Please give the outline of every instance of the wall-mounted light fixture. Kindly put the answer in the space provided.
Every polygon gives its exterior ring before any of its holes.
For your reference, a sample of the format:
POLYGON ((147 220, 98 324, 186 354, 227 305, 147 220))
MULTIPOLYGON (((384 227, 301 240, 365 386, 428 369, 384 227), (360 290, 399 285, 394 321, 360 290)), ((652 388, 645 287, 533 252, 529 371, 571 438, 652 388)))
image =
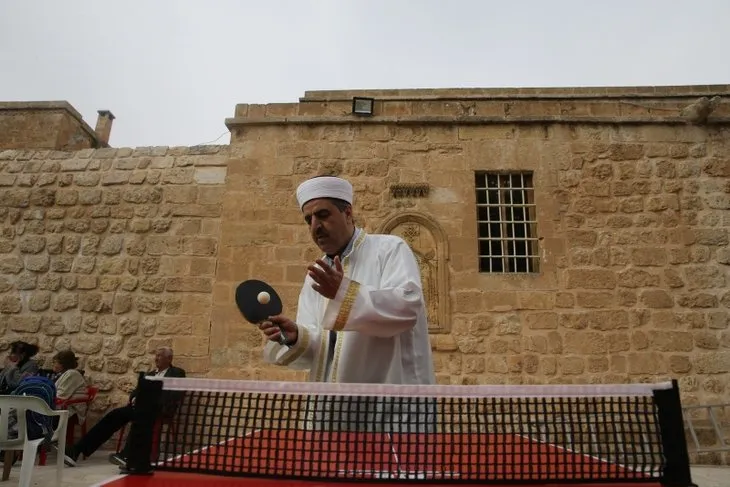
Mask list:
POLYGON ((374 98, 358 97, 353 97, 352 114, 369 116, 373 115, 374 102, 374 98))

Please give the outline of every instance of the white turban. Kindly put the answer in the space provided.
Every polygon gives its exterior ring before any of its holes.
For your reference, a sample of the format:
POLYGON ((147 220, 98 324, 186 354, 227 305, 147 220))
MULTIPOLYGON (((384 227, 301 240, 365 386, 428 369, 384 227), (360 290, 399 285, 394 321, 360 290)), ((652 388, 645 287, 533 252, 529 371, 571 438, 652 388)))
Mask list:
POLYGON ((321 198, 334 198, 343 200, 352 205, 353 197, 353 186, 347 181, 340 178, 327 176, 317 177, 305 181, 298 186, 296 194, 300 209, 310 200, 321 198))

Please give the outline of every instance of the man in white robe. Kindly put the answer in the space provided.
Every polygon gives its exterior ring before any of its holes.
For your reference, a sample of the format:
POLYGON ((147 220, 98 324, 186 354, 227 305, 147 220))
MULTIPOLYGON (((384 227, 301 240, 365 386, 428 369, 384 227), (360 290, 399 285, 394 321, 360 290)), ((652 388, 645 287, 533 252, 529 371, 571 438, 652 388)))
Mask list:
MULTIPOLYGON (((398 236, 369 234, 355 225, 352 211, 353 193, 351 184, 344 179, 333 177, 315 177, 304 182, 297 188, 297 199, 313 239, 325 255, 310 265, 300 293, 295 322, 282 315, 273 317, 259 326, 269 339, 265 347, 264 357, 267 362, 309 372, 309 380, 345 383, 402 384, 435 384, 435 378, 428 328, 426 307, 417 260, 407 243, 398 236)), ((379 422, 383 414, 381 402, 377 418, 369 418, 379 422)))

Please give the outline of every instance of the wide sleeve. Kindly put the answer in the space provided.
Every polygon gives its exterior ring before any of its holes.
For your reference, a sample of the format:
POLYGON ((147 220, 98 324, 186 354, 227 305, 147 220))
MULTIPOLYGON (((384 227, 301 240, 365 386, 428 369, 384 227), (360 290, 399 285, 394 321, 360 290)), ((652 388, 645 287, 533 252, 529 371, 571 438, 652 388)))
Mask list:
POLYGON ((308 290, 304 285, 299 295, 296 321, 298 328, 298 337, 295 344, 287 346, 268 340, 264 348, 264 360, 269 363, 285 366, 298 370, 308 370, 312 368, 319 346, 321 329, 317 325, 317 320, 315 303, 316 295, 308 290))
POLYGON ((387 251, 380 264, 383 271, 379 286, 364 285, 345 276, 335 298, 328 303, 323 322, 323 328, 327 330, 344 331, 356 331, 366 335, 378 337, 393 337, 414 327, 423 309, 423 298, 419 266, 411 249, 404 241, 400 240, 393 248, 387 251))

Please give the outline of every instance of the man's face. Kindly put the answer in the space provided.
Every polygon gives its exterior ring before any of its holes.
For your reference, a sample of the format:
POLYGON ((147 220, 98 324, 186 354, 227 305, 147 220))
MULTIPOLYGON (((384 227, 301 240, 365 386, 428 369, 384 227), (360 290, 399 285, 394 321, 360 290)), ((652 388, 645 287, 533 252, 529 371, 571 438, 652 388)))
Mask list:
POLYGON ((170 357, 166 354, 164 350, 157 350, 155 354, 155 365, 158 370, 164 370, 170 366, 170 357))
POLYGON ((305 221, 308 225, 313 240, 326 255, 333 255, 344 248, 352 236, 352 212, 350 206, 342 212, 330 199, 315 199, 306 203, 302 209, 305 221))

